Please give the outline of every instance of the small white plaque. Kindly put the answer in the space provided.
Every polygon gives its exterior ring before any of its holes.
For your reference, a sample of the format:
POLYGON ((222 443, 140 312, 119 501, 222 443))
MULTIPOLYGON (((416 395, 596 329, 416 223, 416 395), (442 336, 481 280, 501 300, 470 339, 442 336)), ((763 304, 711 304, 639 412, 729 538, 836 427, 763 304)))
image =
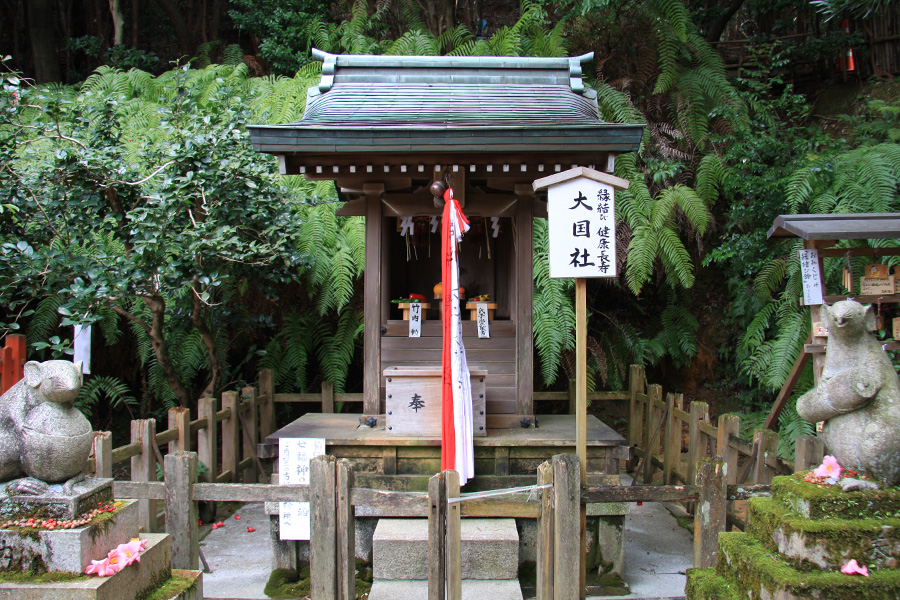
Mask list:
POLYGON ((489 321, 489 314, 488 303, 484 302, 476 302, 476 319, 478 335, 479 338, 490 338, 489 321))
POLYGON ((74 327, 74 349, 73 362, 82 362, 82 373, 87 374, 91 373, 91 326, 83 327, 76 324, 74 327))
POLYGON ((584 177, 580 177, 548 187, 548 215, 550 276, 554 278, 581 278, 616 277, 616 243, 614 193, 614 187, 584 177))
POLYGON ((804 304, 808 306, 823 304, 823 296, 821 282, 822 281, 819 268, 818 253, 816 249, 805 249, 799 251, 801 267, 801 273, 803 284, 804 304))
MULTIPOLYGON (((311 458, 325 454, 325 439, 313 438, 279 438, 279 483, 290 485, 306 485, 310 484, 309 471, 311 458)), ((280 502, 280 540, 310 540, 310 506, 308 502, 280 502)))
POLYGON ((422 315, 422 305, 418 302, 411 302, 409 305, 409 337, 416 338, 421 337, 422 315))

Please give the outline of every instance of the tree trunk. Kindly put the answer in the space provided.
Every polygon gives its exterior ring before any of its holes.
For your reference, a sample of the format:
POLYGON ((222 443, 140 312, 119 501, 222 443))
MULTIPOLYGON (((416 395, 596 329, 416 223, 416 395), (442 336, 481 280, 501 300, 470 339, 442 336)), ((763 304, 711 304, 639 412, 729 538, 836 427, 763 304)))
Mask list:
POLYGON ((196 276, 195 277, 193 288, 194 290, 193 307, 191 319, 194 326, 198 331, 207 350, 210 367, 210 380, 206 390, 204 392, 203 396, 213 396, 218 393, 222 379, 222 365, 219 357, 214 335, 209 328, 205 318, 203 302, 199 296, 202 290, 196 276))
POLYGON ((188 28, 186 17, 178 7, 176 3, 171 0, 156 0, 160 6, 167 15, 174 29, 179 42, 180 51, 183 57, 188 59, 192 57, 194 48, 189 27, 188 28))
POLYGON ((131 9, 131 45, 134 49, 138 47, 139 18, 139 0, 132 0, 131 9))
POLYGON ((189 408, 193 400, 176 373, 175 369, 168 351, 168 347, 164 336, 165 300, 158 296, 146 296, 142 298, 152 313, 152 322, 148 332, 158 363, 164 374, 167 381, 178 399, 180 406, 189 408))
POLYGON ((124 44, 124 22, 125 22, 121 6, 121 0, 109 0, 109 6, 111 15, 113 22, 114 37, 113 38, 113 45, 118 46, 124 44))
POLYGON ((55 0, 27 0, 26 7, 36 83, 56 82, 61 81, 61 77, 55 42, 56 22, 55 0))
POLYGON ((744 3, 744 0, 732 0, 728 7, 726 8, 724 13, 711 25, 706 37, 706 41, 711 44, 719 41, 726 27, 731 19, 744 3))

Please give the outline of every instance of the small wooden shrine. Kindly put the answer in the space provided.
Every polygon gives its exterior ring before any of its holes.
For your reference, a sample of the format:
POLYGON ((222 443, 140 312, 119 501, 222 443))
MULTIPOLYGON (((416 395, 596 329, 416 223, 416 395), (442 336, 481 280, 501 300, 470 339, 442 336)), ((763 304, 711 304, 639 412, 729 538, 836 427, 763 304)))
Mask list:
MULTIPOLYGON (((299 123, 249 127, 255 150, 279 156, 281 174, 304 174, 308 179, 334 180, 344 203, 339 214, 366 217, 366 264, 364 286, 364 414, 307 415, 267 438, 275 446, 279 437, 326 437, 329 455, 376 459, 380 464, 370 467, 387 474, 437 472, 440 436, 398 435, 385 427, 388 376, 391 372, 430 372, 441 364, 441 323, 435 286, 440 280, 439 205, 430 186, 436 181, 450 184, 472 226, 459 247, 460 279, 466 298, 489 297, 489 338, 478 336, 474 319, 462 323, 469 367, 483 376, 485 433, 476 431, 476 473, 503 475, 533 473, 533 468, 554 453, 571 450, 575 442, 574 415, 536 416, 533 401, 533 219, 547 216, 547 202, 532 190, 534 180, 580 165, 611 172, 615 154, 637 150, 644 126, 602 122, 594 90, 582 84, 582 67, 593 55, 559 58, 331 55, 314 49, 313 56, 324 63, 320 84, 310 89, 305 114, 299 123), (408 307, 391 302, 412 294, 424 296, 420 337, 410 337, 408 307), (511 447, 520 449, 521 463, 509 454, 511 447)), ((594 418, 588 425, 590 471, 606 473, 619 458, 622 437, 594 418)), ((475 305, 464 300, 464 320, 475 305)))

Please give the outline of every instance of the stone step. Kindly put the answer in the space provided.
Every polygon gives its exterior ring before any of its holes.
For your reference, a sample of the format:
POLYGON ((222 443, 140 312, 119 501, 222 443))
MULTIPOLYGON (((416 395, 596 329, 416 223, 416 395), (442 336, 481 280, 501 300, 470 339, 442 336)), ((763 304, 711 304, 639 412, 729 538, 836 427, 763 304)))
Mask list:
POLYGON ((126 600, 143 597, 171 578, 171 556, 169 536, 165 534, 141 534, 139 538, 148 540, 145 552, 141 555, 139 563, 132 564, 110 577, 85 576, 85 578, 71 581, 40 583, 0 583, 0 598, 7 600, 126 600))
MULTIPOLYGON (((463 579, 482 580, 512 580, 517 578, 518 564, 519 539, 514 519, 461 519, 461 559, 463 579)), ((373 537, 373 575, 375 580, 428 580, 428 519, 397 519, 381 518, 376 527, 373 537)))
POLYGON ((76 573, 82 573, 91 562, 105 557, 109 550, 135 537, 139 529, 137 500, 125 500, 115 512, 103 514, 90 525, 73 529, 61 529, 49 531, 35 531, 33 535, 24 535, 19 529, 0 529, 0 570, 30 571, 43 562, 41 570, 76 573))
POLYGON ((173 569, 171 574, 172 576, 170 580, 162 585, 154 595, 161 600, 204 600, 203 589, 203 575, 202 571, 196 570, 179 570, 173 569))
POLYGON ((882 516, 853 519, 832 518, 828 519, 809 519, 798 516, 772 498, 750 498, 749 507, 749 525, 747 532, 766 546, 769 551, 778 553, 792 566, 806 570, 813 566, 823 570, 836 570, 853 558, 874 569, 895 568, 900 564, 900 518, 882 516))
POLYGON ((748 600, 806 600, 812 598, 847 598, 896 599, 900 583, 900 569, 869 570, 869 577, 842 574, 839 570, 812 572, 797 570, 776 554, 772 553, 749 534, 736 532, 726 532, 719 535, 719 552, 715 574, 724 579, 732 587, 737 587, 739 597, 748 600))
MULTIPOLYGON (((489 580, 483 580, 463 579, 462 584, 462 600, 523 600, 523 596, 517 579, 489 580)), ((428 580, 396 580, 392 581, 376 580, 373 584, 367 600, 420 600, 428 598, 428 580)))
POLYGON ((803 472, 787 476, 775 477, 772 484, 773 499, 779 503, 802 517, 820 520, 835 518, 842 519, 867 519, 874 515, 887 516, 900 514, 900 490, 896 487, 876 490, 844 492, 840 485, 824 485, 820 488, 805 481, 803 472))

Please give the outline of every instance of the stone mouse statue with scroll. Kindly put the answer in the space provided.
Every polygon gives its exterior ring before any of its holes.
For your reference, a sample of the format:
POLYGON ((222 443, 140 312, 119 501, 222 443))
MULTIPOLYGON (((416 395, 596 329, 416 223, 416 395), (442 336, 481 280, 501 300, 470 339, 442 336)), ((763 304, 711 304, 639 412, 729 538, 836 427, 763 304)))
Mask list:
POLYGON ((889 358, 873 333, 877 327, 875 311, 852 300, 845 300, 830 306, 820 306, 820 318, 828 329, 828 347, 821 378, 816 387, 798 399, 797 410, 802 419, 811 422, 825 421, 822 437, 828 453, 833 455, 843 467, 867 470, 876 477, 892 485, 900 483, 900 380, 889 358))
POLYGON ((7 493, 42 494, 48 489, 48 484, 65 482, 68 488, 82 478, 82 473, 91 449, 93 434, 91 424, 73 404, 82 386, 82 364, 60 360, 52 360, 41 363, 30 361, 24 365, 24 378, 0 397, 0 483, 23 476, 27 477, 13 482, 7 488, 7 493))

